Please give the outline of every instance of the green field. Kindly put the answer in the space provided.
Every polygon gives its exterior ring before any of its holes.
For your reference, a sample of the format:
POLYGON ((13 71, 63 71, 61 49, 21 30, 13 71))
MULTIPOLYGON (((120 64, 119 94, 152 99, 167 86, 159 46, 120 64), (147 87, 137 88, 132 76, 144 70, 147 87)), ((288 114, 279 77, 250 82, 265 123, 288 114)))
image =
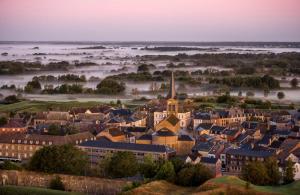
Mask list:
POLYGON ((61 191, 48 189, 32 187, 11 186, 10 186, 1 186, 0 189, 0 194, 3 195, 80 195, 80 193, 68 192, 61 191))
MULTIPOLYGON (((290 184, 278 186, 262 186, 250 185, 250 188, 255 190, 256 191, 263 192, 276 193, 286 195, 299 195, 300 193, 300 181, 296 181, 290 184)), ((210 182, 218 184, 228 184, 234 186, 240 187, 244 187, 246 186, 246 182, 236 177, 229 176, 225 176, 223 177, 217 178, 210 180, 210 182)))
MULTIPOLYGON (((93 107, 105 104, 109 104, 108 103, 94 102, 93 101, 89 102, 85 102, 71 101, 65 102, 45 101, 22 101, 17 103, 4 105, 0 105, 0 112, 38 112, 52 110, 67 111, 75 107, 82 107, 86 108, 93 107)), ((126 105, 129 108, 135 108, 136 106, 144 104, 144 102, 137 102, 139 101, 133 102, 134 101, 130 102, 127 102, 126 105)), ((117 105, 112 105, 115 106, 117 105)))

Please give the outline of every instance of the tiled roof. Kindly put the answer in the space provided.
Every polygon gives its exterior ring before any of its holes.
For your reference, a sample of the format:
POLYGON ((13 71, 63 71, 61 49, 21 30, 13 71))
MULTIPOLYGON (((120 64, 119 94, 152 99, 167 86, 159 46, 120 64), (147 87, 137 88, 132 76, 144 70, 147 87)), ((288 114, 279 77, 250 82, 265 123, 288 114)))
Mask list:
POLYGON ((108 130, 109 134, 114 137, 121 136, 125 134, 120 130, 121 129, 116 128, 112 128, 108 130))
POLYGON ((214 131, 221 132, 225 130, 227 128, 222 126, 217 126, 215 125, 211 127, 211 130, 214 131))
POLYGON ((214 145, 209 142, 200 142, 196 144, 192 149, 194 151, 204 151, 209 152, 209 151, 213 146, 214 145))
POLYGON ((139 151, 150 152, 167 153, 171 153, 175 152, 175 150, 163 145, 159 145, 143 144, 138 144, 119 142, 112 142, 101 138, 100 140, 92 141, 88 141, 81 144, 78 146, 87 147, 103 148, 112 149, 116 149, 130 151, 139 151))

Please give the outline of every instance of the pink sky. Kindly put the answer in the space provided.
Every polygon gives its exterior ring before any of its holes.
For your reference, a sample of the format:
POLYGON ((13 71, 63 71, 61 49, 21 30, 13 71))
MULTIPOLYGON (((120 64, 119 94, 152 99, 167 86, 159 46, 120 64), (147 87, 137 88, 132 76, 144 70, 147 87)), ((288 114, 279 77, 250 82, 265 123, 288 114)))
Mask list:
POLYGON ((300 41, 300 0, 295 0, 0 0, 0 40, 20 40, 43 41, 59 40, 64 41, 300 41))

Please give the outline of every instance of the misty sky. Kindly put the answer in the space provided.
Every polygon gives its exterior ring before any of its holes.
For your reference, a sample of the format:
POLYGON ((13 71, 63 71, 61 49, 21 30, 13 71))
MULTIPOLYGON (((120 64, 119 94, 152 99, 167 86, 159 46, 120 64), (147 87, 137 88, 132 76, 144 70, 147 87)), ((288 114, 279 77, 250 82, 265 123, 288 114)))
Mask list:
POLYGON ((0 0, 0 41, 6 41, 300 41, 300 0, 0 0))

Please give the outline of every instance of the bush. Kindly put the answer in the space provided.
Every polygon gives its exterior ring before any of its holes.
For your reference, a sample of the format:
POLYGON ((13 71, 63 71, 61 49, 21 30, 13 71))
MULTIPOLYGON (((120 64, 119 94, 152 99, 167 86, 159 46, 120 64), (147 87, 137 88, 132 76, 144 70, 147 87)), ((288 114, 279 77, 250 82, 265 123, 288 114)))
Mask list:
POLYGON ((10 161, 6 160, 5 162, 4 160, 4 163, 0 165, 0 169, 7 170, 22 170, 22 167, 10 161))
POLYGON ((65 191, 65 187, 59 176, 57 176, 51 180, 49 188, 52 189, 56 190, 60 190, 65 191))
POLYGON ((189 165, 179 171, 178 176, 177 182, 179 185, 186 186, 198 186, 202 184, 213 177, 213 176, 209 169, 201 164, 197 164, 195 165, 189 165))

